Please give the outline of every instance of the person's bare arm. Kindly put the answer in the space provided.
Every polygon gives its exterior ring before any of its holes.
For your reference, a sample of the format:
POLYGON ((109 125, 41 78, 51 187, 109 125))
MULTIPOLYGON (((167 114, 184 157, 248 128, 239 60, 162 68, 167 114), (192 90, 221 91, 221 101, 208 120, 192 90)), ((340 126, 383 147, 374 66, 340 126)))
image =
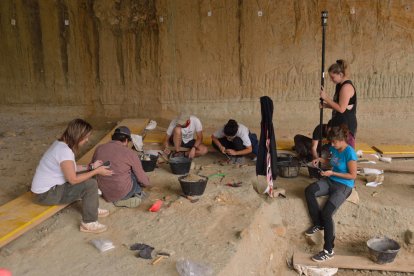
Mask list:
POLYGON ((94 161, 96 162, 91 162, 90 164, 86 165, 77 165, 76 167, 76 171, 77 173, 89 171, 87 170, 93 170, 99 167, 103 164, 103 161, 99 160, 94 161))
POLYGON ((202 142, 203 138, 203 134, 202 131, 200 131, 196 133, 196 140, 194 146, 195 147, 197 148, 202 142))
POLYGON ((171 136, 167 134, 166 134, 164 138, 163 144, 165 148, 168 148, 170 146, 169 141, 169 140, 171 136))
POLYGON ((348 173, 344 173, 334 172, 332 170, 321 172, 321 175, 326 176, 334 176, 346 179, 356 179, 357 173, 357 164, 355 160, 351 160, 347 162, 348 171, 349 171, 348 173))
POLYGON ((232 149, 227 149, 224 151, 230 155, 236 156, 239 155, 244 155, 248 154, 252 152, 252 146, 249 146, 245 148, 245 149, 237 151, 232 149))
POLYGON ((217 137, 216 137, 213 135, 215 134, 211 135, 212 141, 220 150, 223 154, 226 149, 220 142, 217 137))
POLYGON ((101 166, 94 170, 86 172, 81 174, 77 174, 75 168, 74 162, 70 160, 66 160, 59 163, 65 178, 69 183, 73 185, 78 184, 87 180, 96 175, 98 175, 109 176, 113 174, 113 171, 109 170, 109 168, 105 166, 101 166))
POLYGON ((343 113, 344 113, 347 108, 348 108, 348 104, 350 99, 354 94, 355 93, 352 85, 350 84, 345 84, 341 89, 340 94, 339 103, 334 102, 333 100, 329 98, 325 92, 322 93, 323 89, 321 92, 321 97, 330 107, 338 112, 343 113))
POLYGON ((203 135, 202 131, 200 131, 196 133, 196 140, 194 144, 194 145, 189 152, 188 157, 190 158, 194 158, 196 154, 196 151, 200 145, 201 144, 202 144, 203 135))
POLYGON ((319 142, 319 140, 314 140, 312 139, 311 149, 311 153, 314 160, 315 159, 319 157, 317 150, 319 142))
POLYGON ((316 167, 320 166, 319 165, 319 163, 326 164, 328 164, 330 161, 330 159, 327 159, 319 157, 315 159, 312 162, 312 164, 316 167))

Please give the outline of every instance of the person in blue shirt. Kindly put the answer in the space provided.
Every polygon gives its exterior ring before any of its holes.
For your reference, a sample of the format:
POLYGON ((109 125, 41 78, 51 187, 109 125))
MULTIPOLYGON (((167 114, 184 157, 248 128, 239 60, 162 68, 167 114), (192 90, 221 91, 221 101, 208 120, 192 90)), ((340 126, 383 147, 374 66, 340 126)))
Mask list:
POLYGON ((335 237, 334 230, 334 222, 332 216, 349 196, 354 186, 354 181, 357 175, 357 156, 355 150, 347 142, 349 131, 346 125, 342 125, 331 128, 328 134, 328 138, 331 142, 330 150, 331 154, 330 159, 316 158, 312 162, 315 167, 318 167, 319 162, 328 163, 332 166, 332 170, 320 171, 323 178, 309 185, 305 190, 305 195, 309 213, 313 224, 304 234, 310 236, 321 230, 324 230, 324 246, 322 251, 312 257, 312 261, 321 262, 333 258, 334 254, 334 241, 335 237), (327 196, 329 197, 324 206, 320 208, 316 198, 322 196, 327 196))

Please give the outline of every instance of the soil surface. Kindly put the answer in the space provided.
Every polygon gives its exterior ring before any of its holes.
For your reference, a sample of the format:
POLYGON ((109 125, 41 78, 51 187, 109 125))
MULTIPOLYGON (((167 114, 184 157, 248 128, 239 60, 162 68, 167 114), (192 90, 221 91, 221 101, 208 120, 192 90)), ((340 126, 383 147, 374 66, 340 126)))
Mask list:
MULTIPOLYGON (((294 275, 298 274, 289 266, 294 250, 315 253, 321 249, 321 239, 316 237, 316 244, 312 245, 302 234, 310 225, 304 198, 304 190, 314 179, 309 178, 306 168, 301 168, 297 178, 277 178, 275 185, 286 190, 287 198, 269 199, 257 194, 251 186, 259 181, 255 173, 255 163, 248 158, 243 166, 218 162, 227 158, 213 151, 203 157, 195 159, 192 173, 208 176, 212 175, 200 200, 194 203, 182 197, 177 175, 173 175, 168 164, 161 162, 153 172, 148 173, 152 186, 146 190, 150 196, 136 209, 117 208, 101 199, 100 206, 110 210, 111 216, 99 220, 110 228, 102 234, 89 234, 79 232, 80 212, 80 203, 74 203, 38 226, 0 249, 0 266, 7 268, 17 275, 179 275, 176 268, 177 260, 184 259, 205 264, 219 275, 294 275), (174 251, 173 255, 154 265, 148 260, 136 257, 137 252, 128 248, 135 243, 145 243, 155 248, 154 253, 163 250, 174 251), (90 242, 95 239, 110 239, 116 248, 101 254, 90 242), (160 212, 153 213, 147 209, 158 199, 164 200, 160 212), (241 187, 232 187, 225 184, 242 182, 241 187)), ((359 176, 356 182, 359 205, 347 201, 335 215, 336 227, 336 239, 335 250, 337 254, 356 254, 367 255, 366 241, 376 235, 385 235, 398 241, 402 248, 397 258, 414 259, 414 246, 405 241, 405 231, 414 229, 414 174, 386 173, 383 184, 375 188, 365 187, 365 177, 359 176)), ((69 108, 65 109, 45 108, 40 110, 35 108, 9 108, 0 109, 0 173, 1 177, 0 204, 4 204, 29 190, 32 177, 42 155, 49 146, 63 131, 68 121, 74 118, 74 111, 69 108)), ((85 152, 101 139, 117 122, 116 118, 105 118, 91 117, 86 119, 94 126, 93 138, 83 151, 85 152)), ((377 271, 339 270, 338 275, 407 275, 402 273, 385 273, 377 271)), ((392 141, 392 134, 383 131, 379 141, 392 141)), ((400 162, 414 166, 414 162, 409 160, 393 160, 393 164, 400 162)), ((277 128, 277 137, 294 137, 288 132, 280 133, 277 128)), ((401 128, 400 141, 406 133, 401 128)))

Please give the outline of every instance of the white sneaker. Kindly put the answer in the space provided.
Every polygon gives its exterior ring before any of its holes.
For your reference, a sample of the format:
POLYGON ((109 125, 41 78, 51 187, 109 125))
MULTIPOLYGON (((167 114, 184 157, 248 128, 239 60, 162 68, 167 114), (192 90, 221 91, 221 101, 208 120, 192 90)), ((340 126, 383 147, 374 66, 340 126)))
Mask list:
POLYGON ((88 223, 81 222, 80 226, 80 230, 81 232, 94 233, 101 233, 107 230, 107 226, 99 223, 100 222, 97 221, 88 223))
POLYGON ((106 217, 110 214, 109 210, 98 208, 98 217, 103 218, 101 217, 106 217))

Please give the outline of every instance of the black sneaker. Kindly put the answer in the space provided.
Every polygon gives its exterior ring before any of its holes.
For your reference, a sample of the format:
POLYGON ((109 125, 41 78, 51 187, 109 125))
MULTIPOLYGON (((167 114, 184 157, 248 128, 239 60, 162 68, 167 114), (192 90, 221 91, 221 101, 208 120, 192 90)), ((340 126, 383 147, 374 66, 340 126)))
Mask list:
POLYGON ((310 227, 309 229, 305 231, 305 235, 307 236, 311 236, 317 232, 324 229, 322 226, 315 226, 317 225, 310 227))
POLYGON ((331 259, 334 257, 334 253, 333 249, 332 252, 328 252, 327 250, 322 250, 322 251, 312 257, 312 260, 316 262, 323 262, 327 260, 331 259))

